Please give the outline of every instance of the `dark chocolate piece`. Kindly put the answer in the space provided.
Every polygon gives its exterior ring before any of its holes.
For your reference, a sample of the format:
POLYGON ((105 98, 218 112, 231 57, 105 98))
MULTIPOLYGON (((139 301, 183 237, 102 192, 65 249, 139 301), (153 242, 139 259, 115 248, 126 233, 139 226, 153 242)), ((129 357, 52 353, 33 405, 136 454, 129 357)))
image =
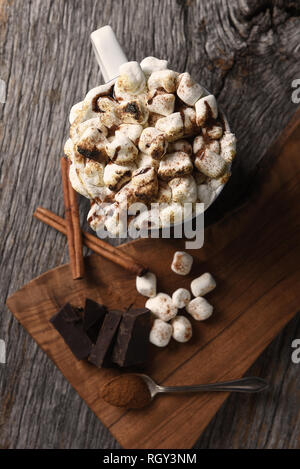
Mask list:
POLYGON ((68 302, 57 314, 50 319, 50 321, 62 337, 72 352, 79 361, 88 357, 91 351, 92 346, 92 342, 84 331, 82 318, 77 308, 73 308, 68 302))
POLYGON ((83 323, 84 329, 91 341, 95 344, 106 314, 107 314, 107 310, 105 306, 99 304, 94 301, 87 298, 85 303, 83 323))
POLYGON ((148 309, 142 308, 144 309, 132 309, 124 313, 119 329, 116 344, 113 351, 112 358, 113 362, 122 367, 125 367, 144 364, 147 360, 148 356, 149 341, 149 337, 151 326, 151 314, 148 309))
POLYGON ((111 355, 114 347, 119 325, 122 317, 122 311, 112 310, 106 315, 98 336, 96 344, 93 347, 89 359, 90 362, 99 368, 103 367, 111 366, 111 355))

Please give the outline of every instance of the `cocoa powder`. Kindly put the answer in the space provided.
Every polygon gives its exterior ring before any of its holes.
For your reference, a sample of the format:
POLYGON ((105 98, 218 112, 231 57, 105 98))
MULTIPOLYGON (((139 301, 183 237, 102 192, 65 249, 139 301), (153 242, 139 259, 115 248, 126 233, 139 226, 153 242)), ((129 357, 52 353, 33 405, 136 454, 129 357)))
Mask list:
POLYGON ((139 409, 148 405, 152 399, 146 383, 140 376, 133 374, 124 374, 113 379, 104 385, 101 390, 100 395, 107 403, 117 407, 124 407, 130 409, 139 409))

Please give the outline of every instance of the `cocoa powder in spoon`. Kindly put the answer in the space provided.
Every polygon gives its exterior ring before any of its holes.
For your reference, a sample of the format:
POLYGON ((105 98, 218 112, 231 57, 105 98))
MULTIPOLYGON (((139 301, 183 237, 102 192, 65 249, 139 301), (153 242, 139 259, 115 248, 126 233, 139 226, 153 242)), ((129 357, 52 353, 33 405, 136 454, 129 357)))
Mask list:
POLYGON ((129 409, 139 409, 148 405, 151 401, 151 396, 147 385, 141 377, 134 374, 125 374, 117 377, 106 383, 101 390, 100 395, 108 404, 118 407, 123 407, 129 409))

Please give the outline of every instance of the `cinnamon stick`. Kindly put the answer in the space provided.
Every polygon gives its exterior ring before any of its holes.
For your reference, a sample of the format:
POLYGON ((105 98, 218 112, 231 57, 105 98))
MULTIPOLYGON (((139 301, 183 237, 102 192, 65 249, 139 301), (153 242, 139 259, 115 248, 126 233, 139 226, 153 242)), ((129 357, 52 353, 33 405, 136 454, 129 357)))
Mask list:
MULTIPOLYGON (((96 253, 122 267, 134 275, 142 276, 149 270, 138 263, 130 256, 117 248, 112 246, 88 232, 82 231, 82 238, 84 245, 96 253)), ((34 214, 35 218, 36 218, 65 235, 67 235, 66 221, 54 213, 42 207, 38 207, 34 214)))
POLYGON ((78 207, 77 200, 77 196, 70 182, 68 174, 69 168, 69 163, 63 156, 61 159, 61 169, 63 189, 64 196, 65 214, 66 233, 67 235, 70 263, 73 279, 79 279, 84 277, 84 264, 82 248, 82 239, 78 207))

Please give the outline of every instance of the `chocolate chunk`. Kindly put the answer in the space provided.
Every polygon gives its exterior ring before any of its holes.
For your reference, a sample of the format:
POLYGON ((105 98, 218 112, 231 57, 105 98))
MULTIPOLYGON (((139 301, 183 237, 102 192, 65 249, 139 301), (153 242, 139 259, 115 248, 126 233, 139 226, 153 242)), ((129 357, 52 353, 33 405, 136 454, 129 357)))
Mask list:
POLYGON ((84 311, 83 325, 84 329, 91 341, 95 344, 97 340, 98 335, 106 314, 107 314, 107 310, 105 306, 101 305, 90 299, 86 299, 84 311))
POLYGON ((148 356, 149 337, 151 326, 151 318, 149 309, 141 308, 143 309, 132 309, 124 313, 119 329, 116 344, 113 351, 112 358, 113 362, 122 367, 125 367, 144 364, 147 360, 148 356))
POLYGON ((50 321, 62 337, 72 352, 79 361, 88 357, 92 348, 92 342, 84 331, 82 318, 78 309, 73 308, 68 302, 57 314, 50 319, 50 321))
POLYGON ((99 368, 103 367, 111 366, 111 355, 114 347, 118 329, 122 316, 123 312, 116 310, 111 310, 105 317, 105 318, 99 333, 96 344, 93 347, 89 359, 90 362, 99 368))

